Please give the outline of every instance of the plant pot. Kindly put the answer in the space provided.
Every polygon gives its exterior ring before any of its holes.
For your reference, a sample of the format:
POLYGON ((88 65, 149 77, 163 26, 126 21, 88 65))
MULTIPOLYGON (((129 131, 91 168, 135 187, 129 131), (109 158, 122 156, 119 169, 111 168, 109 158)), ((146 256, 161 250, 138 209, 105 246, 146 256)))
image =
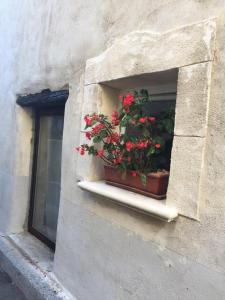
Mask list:
POLYGON ((154 198, 160 200, 166 198, 166 194, 168 185, 169 176, 169 172, 163 171, 152 173, 147 174, 147 182, 145 186, 141 181, 140 176, 132 176, 130 171, 127 172, 126 176, 123 177, 121 173, 118 169, 104 165, 105 175, 105 179, 106 183, 115 186, 122 188, 154 198))

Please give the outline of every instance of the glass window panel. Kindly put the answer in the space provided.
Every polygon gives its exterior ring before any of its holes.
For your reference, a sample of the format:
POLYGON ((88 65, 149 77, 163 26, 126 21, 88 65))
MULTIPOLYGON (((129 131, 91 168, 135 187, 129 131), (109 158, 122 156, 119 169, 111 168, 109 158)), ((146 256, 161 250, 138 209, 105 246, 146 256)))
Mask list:
POLYGON ((59 205, 60 195, 61 169, 62 136, 63 134, 63 115, 51 115, 47 116, 42 115, 40 119, 39 137, 38 146, 37 164, 35 188, 34 200, 33 221, 32 227, 38 231, 54 243, 55 243, 59 205))

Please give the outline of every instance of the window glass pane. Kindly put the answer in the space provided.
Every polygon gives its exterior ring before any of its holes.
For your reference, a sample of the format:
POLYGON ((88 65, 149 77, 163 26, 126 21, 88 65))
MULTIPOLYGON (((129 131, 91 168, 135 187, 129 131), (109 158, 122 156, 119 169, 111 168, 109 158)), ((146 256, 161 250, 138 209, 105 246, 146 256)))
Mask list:
POLYGON ((63 116, 59 115, 54 115, 50 116, 41 116, 40 119, 39 140, 38 147, 37 166, 36 179, 34 203, 33 220, 33 228, 37 230, 53 242, 56 240, 56 234, 58 214, 59 207, 61 174, 61 156, 62 146, 63 124, 63 116))

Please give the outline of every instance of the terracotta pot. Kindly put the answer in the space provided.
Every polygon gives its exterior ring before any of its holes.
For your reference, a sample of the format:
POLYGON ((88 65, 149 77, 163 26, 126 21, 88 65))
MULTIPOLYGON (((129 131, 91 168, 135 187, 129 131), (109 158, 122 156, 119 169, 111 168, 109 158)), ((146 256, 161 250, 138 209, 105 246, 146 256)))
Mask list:
POLYGON ((147 177, 147 184, 143 185, 141 181, 140 176, 133 177, 129 171, 123 179, 121 172, 117 169, 109 166, 104 166, 105 172, 105 179, 106 183, 115 186, 129 190, 138 193, 154 198, 160 200, 165 198, 167 190, 169 177, 169 172, 165 171, 163 172, 149 173, 147 177))

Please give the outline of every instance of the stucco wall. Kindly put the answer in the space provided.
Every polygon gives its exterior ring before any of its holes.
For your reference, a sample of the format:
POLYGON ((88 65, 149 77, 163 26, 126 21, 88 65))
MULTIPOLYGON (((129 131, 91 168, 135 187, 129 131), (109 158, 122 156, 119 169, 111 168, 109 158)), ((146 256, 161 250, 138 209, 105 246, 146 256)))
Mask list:
POLYGON ((225 1, 200 1, 194 0, 178 1, 142 1, 128 0, 122 1, 58 0, 2 0, 0 4, 0 71, 1 75, 0 116, 0 231, 7 232, 22 231, 26 226, 26 221, 29 193, 30 159, 32 131, 31 113, 15 106, 17 94, 34 93, 46 88, 54 90, 69 86, 70 96, 66 106, 62 169, 62 186, 57 245, 54 266, 55 273, 61 282, 79 299, 225 299, 225 251, 225 203, 224 199, 225 189, 225 134, 224 98, 225 42, 225 1), (215 61, 214 59, 210 94, 209 113, 204 164, 203 168, 201 204, 198 221, 180 216, 176 223, 167 224, 120 207, 106 200, 81 191, 76 184, 77 156, 73 151, 74 146, 78 144, 80 139, 80 118, 82 109, 85 62, 89 58, 99 55, 116 39, 135 30, 149 30, 157 32, 163 32, 214 17, 217 24, 215 61))

